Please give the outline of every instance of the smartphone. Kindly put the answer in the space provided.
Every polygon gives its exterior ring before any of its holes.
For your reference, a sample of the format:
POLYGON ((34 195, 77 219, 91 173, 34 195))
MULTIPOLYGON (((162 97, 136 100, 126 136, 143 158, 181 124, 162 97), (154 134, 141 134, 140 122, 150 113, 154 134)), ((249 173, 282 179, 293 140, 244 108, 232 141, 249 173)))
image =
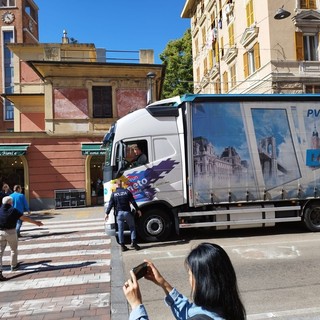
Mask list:
POLYGON ((144 262, 140 264, 132 269, 131 269, 134 273, 137 279, 138 280, 143 277, 144 277, 147 272, 148 266, 146 262, 144 262))

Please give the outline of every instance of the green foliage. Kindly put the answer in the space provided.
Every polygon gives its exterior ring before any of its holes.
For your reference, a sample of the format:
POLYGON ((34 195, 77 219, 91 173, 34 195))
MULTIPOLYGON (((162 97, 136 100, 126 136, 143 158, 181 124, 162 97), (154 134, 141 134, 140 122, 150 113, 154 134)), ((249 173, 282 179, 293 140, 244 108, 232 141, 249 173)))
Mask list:
POLYGON ((175 40, 169 42, 164 50, 160 55, 160 59, 164 62, 163 63, 166 67, 165 77, 163 85, 162 99, 184 94, 189 93, 193 93, 193 80, 192 47, 191 32, 189 28, 184 34, 182 38, 175 40))

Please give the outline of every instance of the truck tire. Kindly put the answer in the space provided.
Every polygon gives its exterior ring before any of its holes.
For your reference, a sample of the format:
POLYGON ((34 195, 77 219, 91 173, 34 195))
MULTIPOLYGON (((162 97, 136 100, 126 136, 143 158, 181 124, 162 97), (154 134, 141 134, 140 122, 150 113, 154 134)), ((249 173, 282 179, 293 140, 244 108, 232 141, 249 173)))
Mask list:
POLYGON ((172 231, 172 221, 167 213, 160 209, 151 209, 144 211, 142 216, 138 219, 138 223, 137 228, 138 234, 143 240, 148 242, 163 241, 167 239, 171 235, 172 231))
POLYGON ((306 209, 304 215, 304 222, 307 228, 311 231, 315 232, 319 232, 320 230, 320 205, 312 205, 307 208, 306 209))

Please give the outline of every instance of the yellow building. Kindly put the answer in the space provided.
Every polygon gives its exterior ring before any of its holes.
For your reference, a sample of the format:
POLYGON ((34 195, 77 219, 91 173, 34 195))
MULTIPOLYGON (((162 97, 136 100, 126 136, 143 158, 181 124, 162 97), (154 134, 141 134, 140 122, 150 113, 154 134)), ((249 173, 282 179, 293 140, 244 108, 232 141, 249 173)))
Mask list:
POLYGON ((271 0, 186 0, 181 17, 191 19, 191 27, 193 54, 194 93, 311 93, 320 92, 319 29, 320 23, 319 2, 308 0, 291 0, 287 1, 271 0))

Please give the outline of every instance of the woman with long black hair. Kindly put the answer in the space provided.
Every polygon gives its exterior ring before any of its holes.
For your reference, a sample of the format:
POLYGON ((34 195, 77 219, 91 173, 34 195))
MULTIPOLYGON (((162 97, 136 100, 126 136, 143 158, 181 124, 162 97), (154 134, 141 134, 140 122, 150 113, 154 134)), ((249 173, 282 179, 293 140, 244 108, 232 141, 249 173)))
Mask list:
MULTIPOLYGON (((211 319, 220 320, 244 320, 247 316, 239 295, 236 274, 230 259, 225 250, 216 244, 208 243, 202 243, 193 249, 186 258, 185 262, 189 275, 189 281, 191 288, 191 297, 193 301, 191 302, 167 282, 157 269, 152 262, 148 261, 148 270, 145 278, 153 282, 162 288, 166 295, 165 302, 171 308, 172 312, 176 319, 183 320, 202 314, 207 316, 211 319)), ((123 288, 126 297, 132 308, 130 316, 130 320, 147 320, 148 318, 146 311, 143 305, 140 291, 138 283, 134 274, 130 271, 131 277, 125 284, 123 288)))

